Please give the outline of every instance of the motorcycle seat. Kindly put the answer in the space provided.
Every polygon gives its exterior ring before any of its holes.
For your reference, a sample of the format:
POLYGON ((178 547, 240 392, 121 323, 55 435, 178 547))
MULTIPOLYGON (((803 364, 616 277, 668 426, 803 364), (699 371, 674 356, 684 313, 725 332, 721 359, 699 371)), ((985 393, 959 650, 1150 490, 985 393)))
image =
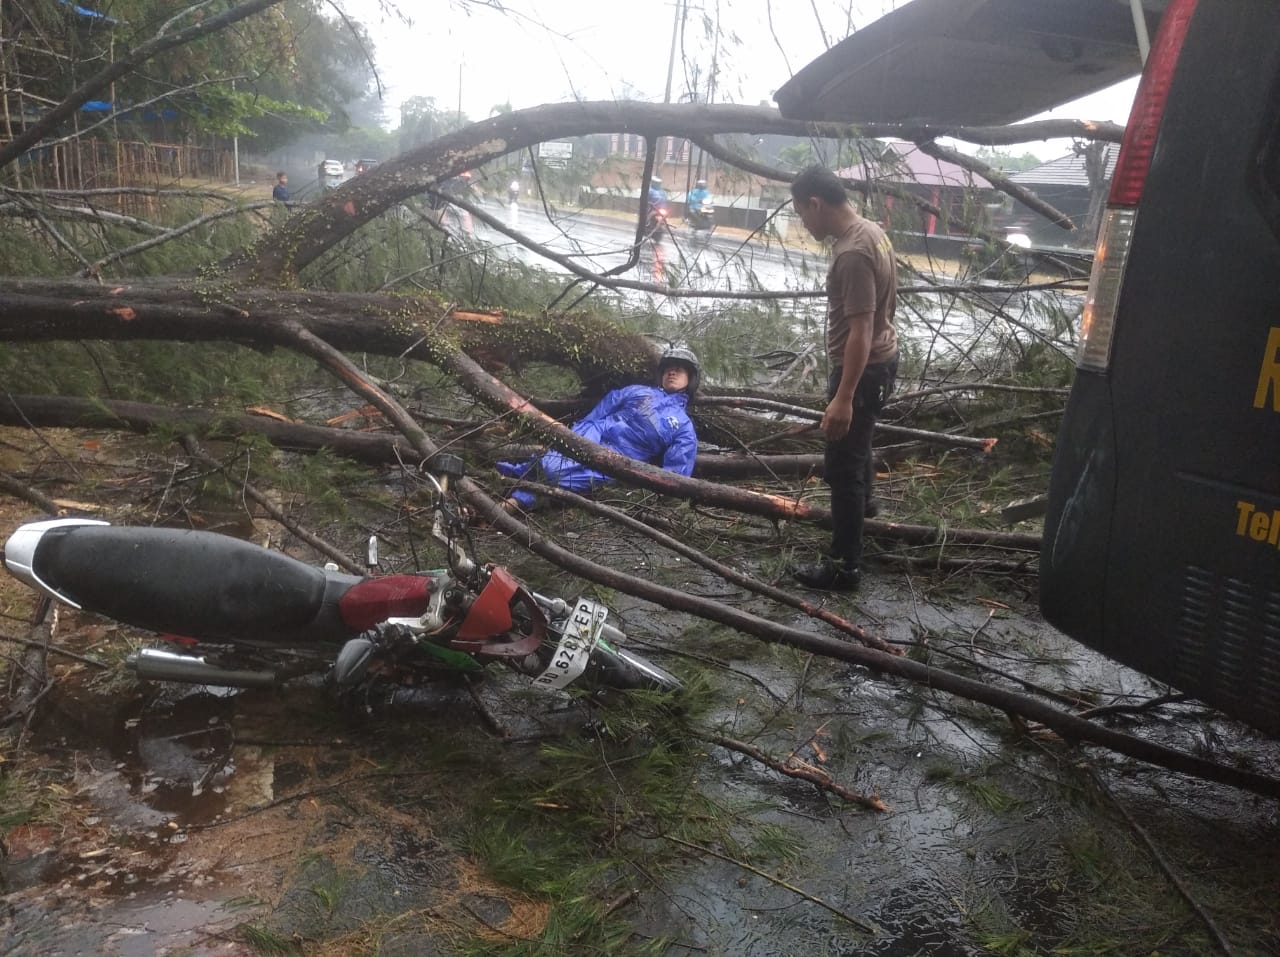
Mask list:
POLYGON ((43 536, 35 552, 34 568, 46 584, 84 608, 135 626, 161 632, 187 634, 198 628, 200 635, 229 638, 269 637, 302 628, 316 619, 325 605, 327 573, 281 553, 229 536, 194 530, 100 525, 49 529, 43 536))

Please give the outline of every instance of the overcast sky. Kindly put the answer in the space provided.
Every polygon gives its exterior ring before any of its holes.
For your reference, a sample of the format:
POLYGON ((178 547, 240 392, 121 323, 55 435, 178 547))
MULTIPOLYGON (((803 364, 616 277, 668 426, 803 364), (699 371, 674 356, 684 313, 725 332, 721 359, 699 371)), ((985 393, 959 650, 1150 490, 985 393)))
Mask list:
MULTIPOLYGON (((374 39, 389 121, 395 126, 401 101, 413 96, 433 96, 442 109, 461 109, 473 120, 486 118, 495 105, 508 102, 516 109, 577 98, 604 99, 627 97, 661 102, 665 92, 676 7, 673 0, 502 0, 503 12, 465 0, 425 4, 398 0, 339 0, 348 13, 365 24, 374 39), (395 5, 412 20, 411 26, 383 11, 395 5)), ((838 41, 907 0, 689 0, 689 13, 677 38, 671 100, 686 99, 692 89, 706 99, 713 58, 717 64, 716 102, 772 103, 772 93, 795 72, 838 41)), ((1125 122, 1136 81, 1053 111, 1055 116, 1125 122)), ((1066 144, 1029 144, 1027 149, 1049 159, 1066 151, 1066 144)))

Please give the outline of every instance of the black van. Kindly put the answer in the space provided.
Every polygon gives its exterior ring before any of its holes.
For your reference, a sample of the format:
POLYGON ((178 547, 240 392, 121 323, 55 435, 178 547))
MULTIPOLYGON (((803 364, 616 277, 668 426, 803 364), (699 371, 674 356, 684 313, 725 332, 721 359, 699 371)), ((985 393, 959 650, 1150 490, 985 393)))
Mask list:
MULTIPOLYGON (((1116 169, 1089 285, 1077 375, 1057 441, 1041 559, 1041 605, 1047 619, 1075 639, 1271 733, 1280 735, 1280 2, 1273 0, 1143 0, 1140 31, 1153 37, 1116 169)), ((960 75, 974 48, 962 34, 974 18, 1000 21, 1019 69, 1055 71, 1077 85, 1058 101, 1087 92, 1081 78, 1121 63, 1136 50, 1129 0, 915 0, 887 18, 932 6, 935 16, 911 31, 905 17, 881 38, 877 55, 903 62, 884 47, 932 34, 930 71, 946 60, 946 43, 938 38, 937 16, 959 17, 955 49, 960 75)), ((980 121, 927 110, 927 84, 909 88, 916 101, 873 115, 809 116, 822 119, 1005 123, 1055 105, 1033 101, 1036 85, 1005 62, 988 72, 1016 90, 993 93, 997 106, 976 108, 980 121), (1018 103, 1001 112, 1001 97, 1018 103)), ((809 92, 835 103, 841 82, 864 91, 880 77, 870 52, 809 77, 809 92)), ((777 97, 782 108, 805 91, 783 88, 777 97)))

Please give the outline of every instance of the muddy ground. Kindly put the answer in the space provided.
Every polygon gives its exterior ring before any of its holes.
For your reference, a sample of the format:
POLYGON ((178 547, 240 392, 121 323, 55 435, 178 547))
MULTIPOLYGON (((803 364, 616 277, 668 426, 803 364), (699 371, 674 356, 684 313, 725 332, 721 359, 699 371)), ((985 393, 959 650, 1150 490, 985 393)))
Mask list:
MULTIPOLYGON (((0 953, 11 955, 477 954, 828 955, 1272 955, 1280 953, 1280 820, 1276 802, 1058 740, 962 700, 762 642, 614 594, 602 593, 638 650, 683 676, 692 690, 679 710, 637 694, 603 708, 525 688, 514 675, 493 674, 476 686, 444 682, 394 701, 342 707, 316 686, 236 693, 139 684, 122 675, 118 662, 143 636, 68 610, 59 614, 53 642, 108 668, 55 654, 38 717, 4 747, 0 796, 0 953), (706 741, 712 731, 822 770, 847 789, 881 799, 889 810, 871 811, 706 741)), ((995 677, 992 668, 1097 702, 1137 702, 1165 691, 1061 637, 1037 618, 1031 581, 941 580, 878 565, 860 595, 829 600, 829 606, 939 665, 995 677)), ((1114 725, 1222 761, 1280 775, 1277 745, 1192 703, 1111 719, 1114 725)), ((823 628, 656 554, 652 545, 585 528, 575 540, 625 568, 654 570, 688 588, 804 627, 823 628)), ((483 533, 485 557, 511 560, 519 572, 570 594, 580 586, 483 533)), ((21 638, 30 600, 8 579, 0 588, 3 635, 21 638)), ((6 500, 1 535, 33 511, 6 500)), ((9 678, 20 648, 6 642, 9 678)))

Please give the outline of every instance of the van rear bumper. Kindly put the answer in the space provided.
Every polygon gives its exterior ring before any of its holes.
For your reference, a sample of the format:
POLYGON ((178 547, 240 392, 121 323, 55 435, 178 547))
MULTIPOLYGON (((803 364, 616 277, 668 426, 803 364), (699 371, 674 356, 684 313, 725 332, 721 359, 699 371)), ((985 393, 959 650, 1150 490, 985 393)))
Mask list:
POLYGON ((1040 559, 1040 607, 1046 619, 1069 636, 1103 652, 1109 653, 1105 615, 1108 556, 1110 543, 1110 521, 1099 521, 1099 517, 1113 515, 1116 490, 1116 467, 1115 434, 1109 384, 1104 376, 1078 371, 1060 432, 1055 454, 1040 559), (1063 442, 1065 436, 1076 437, 1069 443, 1063 442))

